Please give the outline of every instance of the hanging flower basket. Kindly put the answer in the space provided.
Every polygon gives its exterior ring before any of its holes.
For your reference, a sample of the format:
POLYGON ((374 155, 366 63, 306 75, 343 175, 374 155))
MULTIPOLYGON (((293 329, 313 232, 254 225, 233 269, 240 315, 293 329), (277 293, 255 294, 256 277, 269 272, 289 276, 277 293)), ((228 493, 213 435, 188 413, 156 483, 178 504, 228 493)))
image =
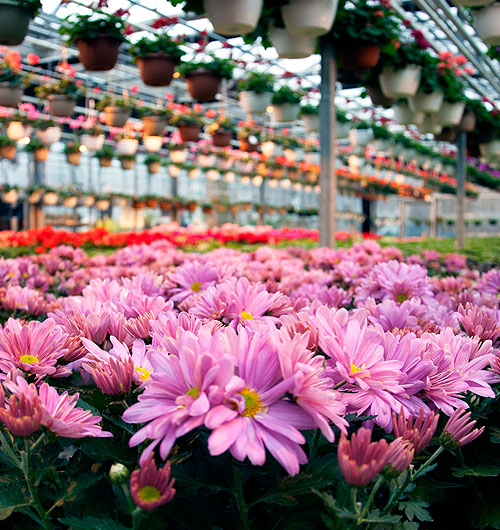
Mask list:
POLYGON ((126 139, 122 139, 117 142, 116 147, 118 155, 126 156, 130 156, 134 155, 137 151, 138 145, 138 140, 130 138, 126 139))
POLYGON ((373 140, 374 136, 373 130, 371 129, 351 129, 349 132, 349 137, 350 143, 356 146, 360 146, 362 147, 367 145, 373 140))
POLYGON ((9 123, 7 128, 6 133, 9 139, 16 141, 22 138, 30 136, 32 130, 30 126, 26 126, 22 124, 22 122, 17 121, 13 121, 9 123))
POLYGON ((167 124, 167 120, 160 116, 156 116, 153 115, 149 116, 143 116, 142 120, 144 128, 144 136, 162 136, 165 128, 167 124))
POLYGON ((110 201, 106 199, 98 199, 100 200, 96 200, 95 205, 97 209, 101 211, 105 211, 109 209, 110 205, 110 201))
POLYGON ((10 107, 17 108, 21 100, 24 91, 22 86, 16 86, 12 87, 6 82, 2 82, 4 83, 0 83, 0 106, 10 107))
POLYGON ((296 37, 292 35, 285 29, 272 27, 270 30, 270 39, 278 54, 282 58, 296 59, 308 57, 314 53, 317 45, 317 39, 309 37, 296 37))
POLYGON ((2 0, 0 3, 0 44, 11 46, 16 46, 22 43, 27 33, 29 24, 33 14, 16 0, 2 0))
POLYGON ((285 103, 281 104, 273 104, 273 112, 274 120, 279 123, 284 123, 293 122, 298 119, 300 111, 300 105, 293 103, 285 103))
POLYGON ((41 201, 43 196, 43 192, 41 191, 34 191, 29 195, 28 200, 28 202, 31 204, 37 204, 41 201))
POLYGON ((70 165, 79 166, 81 162, 81 152, 73 152, 69 153, 66 153, 66 159, 67 161, 70 165))
POLYGON ((185 142, 197 142, 201 133, 201 125, 186 125, 184 126, 180 126, 178 127, 180 135, 184 143, 185 142))
POLYGON ((438 113, 443 103, 444 96, 443 91, 439 90, 428 94, 422 92, 418 92, 415 96, 409 98, 408 101, 410 110, 414 112, 423 112, 427 114, 438 113))
POLYGON ((130 116, 130 110, 127 108, 116 106, 108 106, 104 108, 105 116, 104 122, 107 126, 112 127, 124 127, 127 121, 130 116))
POLYGON ((204 214, 209 214, 213 212, 213 206, 209 205, 201 207, 204 214))
POLYGON ((36 161, 40 162, 44 162, 47 160, 49 153, 49 149, 50 148, 46 147, 45 148, 37 149, 33 151, 34 155, 36 161))
POLYGON ((221 77, 211 71, 205 70, 195 70, 185 75, 189 93, 192 98, 200 102, 207 102, 214 101, 220 87, 221 77))
POLYGON ((13 189, 6 192, 2 193, 2 201, 5 203, 9 204, 13 204, 17 202, 18 198, 18 194, 17 190, 13 189))
POLYGON ((219 132, 215 132, 212 136, 212 143, 215 147, 222 148, 229 146, 233 136, 233 133, 230 131, 223 131, 219 132))
POLYGON ((78 202, 78 197, 74 196, 72 197, 68 197, 64 199, 63 200, 63 206, 70 208, 74 208, 77 206, 78 202))
POLYGON ((16 146, 14 145, 7 145, 0 147, 0 157, 10 160, 14 159, 16 154, 16 146))
POLYGON ((380 45, 376 44, 366 44, 358 43, 355 41, 349 41, 342 44, 340 48, 335 50, 342 67, 347 70, 368 69, 376 66, 380 57, 380 45))
POLYGON ((145 208, 145 204, 144 201, 136 199, 134 199, 132 204, 134 209, 141 209, 145 208))
POLYGON ((437 114, 437 119, 439 124, 446 127, 450 127, 459 125, 462 119, 464 112, 465 108, 465 104, 462 102, 450 103, 445 101, 442 105, 441 109, 437 114))
POLYGON ((145 56, 137 58, 137 63, 140 75, 145 85, 152 86, 166 86, 170 85, 176 66, 179 62, 178 59, 163 53, 152 53, 145 56))
POLYGON ((271 105, 272 97, 272 93, 268 92, 260 93, 249 91, 243 91, 239 93, 239 99, 242 109, 248 114, 263 114, 267 111, 267 107, 271 105))
POLYGON ((441 133, 442 127, 437 121, 436 114, 426 114, 422 122, 418 127, 419 131, 423 134, 433 134, 435 135, 441 133))
POLYGON ((104 134, 96 135, 83 134, 81 137, 81 141, 82 145, 86 146, 88 150, 92 152, 100 150, 104 144, 105 138, 104 134))
POLYGON ((476 125, 476 118, 474 113, 472 112, 465 112, 459 125, 458 126, 458 130, 460 131, 467 132, 471 132, 475 129, 476 125))
POLYGON ((303 114, 302 119, 304 123, 304 126, 308 132, 319 132, 320 130, 320 118, 319 114, 314 115, 310 114, 308 115, 304 115, 303 114))
POLYGON ((409 97, 413 96, 417 93, 420 82, 421 72, 421 67, 416 65, 410 65, 400 70, 395 70, 391 67, 384 67, 379 77, 379 83, 383 94, 387 97, 398 98, 409 97))
POLYGON ((48 146, 59 141, 60 140, 62 131, 57 125, 52 127, 48 127, 45 129, 38 129, 35 131, 37 136, 43 144, 48 146))
POLYGON ((100 157, 99 160, 99 164, 101 168, 110 167, 111 167, 112 163, 112 158, 100 157))
POLYGON ((90 40, 76 39, 76 45, 79 51, 79 57, 80 61, 87 70, 92 71, 107 71, 112 69, 115 65, 117 61, 121 40, 102 34, 90 40))
POLYGON ((338 7, 338 0, 309 0, 305 4, 303 0, 290 0, 289 4, 284 5, 281 10, 286 27, 289 33, 297 37, 318 37, 327 33, 332 27, 338 7))
POLYGON ((399 124, 404 125, 411 125, 409 124, 421 125, 423 121, 425 116, 423 112, 415 112, 411 110, 409 104, 400 102, 396 104, 392 107, 394 112, 394 118, 399 124))
POLYGON ((174 149, 170 151, 170 160, 175 164, 181 164, 185 162, 187 158, 187 150, 185 149, 174 149))
POLYGON ((260 142, 258 142, 250 143, 248 139, 241 139, 239 148, 241 151, 248 152, 254 152, 258 151, 260 146, 260 142))
POLYGON ((366 88, 367 92, 371 99, 373 104, 376 105, 381 106, 385 108, 390 108, 396 102, 396 98, 389 98, 383 95, 379 86, 367 86, 366 88))
POLYGON ((214 28, 215 32, 225 36, 237 36, 246 34, 254 30, 259 20, 263 5, 263 0, 232 0, 229 2, 226 0, 204 0, 204 8, 207 15, 214 28))
POLYGON ((157 152, 161 149, 163 142, 163 137, 161 136, 146 136, 144 137, 143 138, 143 144, 147 151, 153 153, 153 152, 157 152))
POLYGON ((51 94, 46 97, 49 103, 49 111, 53 116, 60 117, 71 117, 73 113, 76 104, 76 100, 71 98, 64 94, 51 94))
POLYGON ((262 153, 266 159, 272 157, 275 151, 276 145, 273 141, 266 141, 264 142, 263 142, 261 147, 262 153))
POLYGON ((475 28, 478 34, 487 45, 492 46, 500 45, 500 3, 496 2, 491 5, 479 10, 475 16, 475 28))
POLYGON ((159 203, 159 207, 162 212, 166 212, 170 211, 172 206, 170 202, 165 200, 160 200, 159 203))
POLYGON ((148 164, 147 165, 147 169, 149 174, 158 174, 161 168, 161 162, 152 162, 148 164))
POLYGON ((131 170, 135 167, 136 163, 137 162, 133 159, 129 159, 124 158, 120 159, 121 166, 123 170, 131 170))
POLYGON ((58 201, 58 197, 57 193, 53 192, 46 192, 43 196, 43 200, 44 204, 51 206, 56 205, 58 201))
POLYGON ((205 168, 211 167, 215 166, 216 160, 216 156, 212 154, 204 154, 200 153, 197 157, 197 161, 200 167, 205 168))
POLYGON ((158 203, 158 199, 156 198, 150 197, 145 200, 145 206, 149 208, 156 208, 158 203))
POLYGON ((83 197, 81 200, 82 205, 87 207, 91 207, 94 205, 95 201, 95 197, 93 195, 90 195, 83 197))

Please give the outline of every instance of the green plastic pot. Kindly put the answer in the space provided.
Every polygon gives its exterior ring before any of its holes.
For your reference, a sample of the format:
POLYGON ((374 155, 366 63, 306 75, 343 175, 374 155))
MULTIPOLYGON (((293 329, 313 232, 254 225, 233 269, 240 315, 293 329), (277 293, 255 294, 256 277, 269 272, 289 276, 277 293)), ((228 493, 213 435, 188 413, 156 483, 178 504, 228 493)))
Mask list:
POLYGON ((27 33, 30 20, 31 20, 31 13, 22 8, 15 0, 0 0, 0 44, 11 46, 15 46, 22 43, 27 33))

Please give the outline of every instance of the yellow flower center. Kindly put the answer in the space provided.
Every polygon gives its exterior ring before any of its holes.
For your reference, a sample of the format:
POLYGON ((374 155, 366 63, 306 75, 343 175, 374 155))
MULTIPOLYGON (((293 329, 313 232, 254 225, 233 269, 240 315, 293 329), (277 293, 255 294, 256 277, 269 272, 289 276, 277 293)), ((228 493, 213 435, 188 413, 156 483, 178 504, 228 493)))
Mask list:
POLYGON ((402 303, 407 300, 407 296, 405 294, 401 293, 399 294, 398 294, 396 298, 398 303, 402 303))
POLYGON ((150 503, 158 500, 161 498, 161 494, 159 490, 155 487, 150 485, 146 485, 138 490, 138 496, 141 501, 145 503, 150 503))
POLYGON ((249 320, 247 319, 253 320, 253 317, 251 313, 244 311, 241 313, 241 317, 243 321, 249 320))
POLYGON ((40 361, 39 360, 36 356, 28 354, 27 354, 20 356, 20 361, 27 364, 32 364, 37 363, 40 361))
POLYGON ((364 363, 359 367, 353 363, 350 364, 351 372, 350 374, 351 376, 355 374, 366 370, 366 364, 364 363))
POLYGON ((8 278, 10 278, 14 277, 14 273, 13 272, 9 272, 7 275, 8 278))
POLYGON ((23 278, 28 278, 29 276, 29 274, 25 272, 24 274, 23 272, 23 278))
POLYGON ((151 372, 149 369, 146 369, 139 366, 135 366, 136 371, 139 373, 139 376, 142 381, 145 381, 149 379, 151 372))
POLYGON ((193 282, 191 286, 191 290, 194 292, 199 292, 201 289, 201 283, 199 282, 193 282))
POLYGON ((262 406, 259 393, 255 391, 250 389, 249 387, 245 387, 240 393, 243 397, 245 402, 245 408, 241 415, 247 417, 253 417, 265 408, 262 406))
POLYGON ((196 400, 197 399, 198 399, 200 393, 200 389, 198 387, 194 387, 192 388, 186 392, 186 395, 191 396, 196 400))

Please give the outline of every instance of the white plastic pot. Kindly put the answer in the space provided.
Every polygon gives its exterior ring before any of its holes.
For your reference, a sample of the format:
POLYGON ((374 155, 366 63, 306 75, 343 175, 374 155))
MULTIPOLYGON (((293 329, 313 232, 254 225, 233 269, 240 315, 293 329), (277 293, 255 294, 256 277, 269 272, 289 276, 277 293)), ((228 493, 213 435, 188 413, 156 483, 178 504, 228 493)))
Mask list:
POLYGON ((261 144, 261 151, 264 156, 264 157, 268 158, 272 157, 275 151, 276 144, 272 141, 266 141, 261 144))
POLYGON ((239 94, 239 99, 242 109, 248 114, 264 114, 271 103, 272 99, 272 93, 267 92, 261 94, 250 91, 244 91, 239 94))
POLYGON ((282 7, 282 13, 285 25, 289 33, 297 37, 318 37, 327 33, 332 27, 338 7, 338 0, 309 0, 306 2, 303 0, 290 0, 290 2, 282 7))
POLYGON ((491 46, 500 45, 500 3, 496 2, 490 6, 485 7, 477 12, 475 16, 475 28, 478 34, 485 43, 491 46))
POLYGON ((272 44, 275 48, 280 58, 298 59, 308 57, 314 53, 317 41, 316 38, 306 37, 296 37, 292 35, 285 29, 272 27, 270 30, 270 37, 272 44))
POLYGON ((442 130, 442 125, 438 124, 437 118, 435 114, 426 114, 423 121, 418 128, 421 134, 439 134, 442 130))
POLYGON ((13 189, 2 194, 2 201, 5 203, 9 204, 13 204, 17 202, 18 198, 18 194, 17 190, 13 189))
POLYGON ((337 121, 336 126, 336 138, 339 139, 346 139, 349 137, 349 133, 351 126, 349 122, 341 123, 337 121))
POLYGON ((81 141, 82 145, 86 146, 88 150, 92 152, 100 150, 104 146, 105 137, 103 134, 99 135, 93 135, 85 134, 81 136, 81 141))
POLYGON ((386 97, 395 98, 410 97, 416 95, 419 87, 421 76, 421 67, 416 65, 410 65, 400 70, 395 70, 391 67, 387 67, 383 68, 382 72, 379 76, 379 82, 381 90, 386 97))
POLYGON ((439 112, 443 102, 444 95, 442 91, 438 90, 429 94, 418 92, 415 96, 408 98, 409 108, 414 112, 423 112, 429 114, 435 113, 439 112))
POLYGON ((305 127, 308 132, 319 132, 320 130, 320 118, 319 114, 315 115, 303 115, 302 118, 305 127))
POLYGON ((58 201, 58 197, 57 193, 53 192, 48 192, 44 194, 43 199, 44 204, 52 206, 52 205, 56 205, 58 201))
POLYGON ((228 2, 227 0, 204 0, 204 5, 205 11, 216 32, 225 36, 239 36, 251 32, 257 25, 263 6, 263 0, 232 0, 228 2))
POLYGON ((299 104, 289 103, 283 103, 285 104, 273 105, 273 112, 274 120, 279 123, 283 123, 294 122, 298 118, 300 110, 299 104))
POLYGON ((413 112, 407 103, 401 103, 403 102, 393 105, 394 117, 397 122, 402 125, 407 125, 414 124, 418 126, 423 122, 424 118, 424 112, 413 112))
POLYGON ((133 155, 137 152, 138 144, 139 143, 137 139, 121 139, 116 143, 117 153, 120 155, 129 156, 133 155))
POLYGON ((17 121, 11 121, 7 128, 6 133, 9 139, 16 141, 20 139, 25 137, 29 137, 32 129, 28 126, 24 126, 21 122, 17 121))
POLYGON ((78 202, 78 197, 74 196, 75 197, 69 197, 64 199, 63 202, 63 206, 70 208, 73 208, 77 206, 78 202))
POLYGON ((43 131, 38 129, 35 131, 37 136, 44 145, 50 145, 59 141, 61 137, 61 129, 56 126, 52 127, 49 127, 43 131))
POLYGON ((170 153, 170 160, 175 164, 180 164, 185 162, 187 158, 187 151, 184 149, 180 149, 176 150, 171 150, 170 153))
POLYGON ((143 142, 145 147, 148 152, 157 152, 161 149, 163 142, 163 137, 159 136, 147 136, 143 137, 143 142))
POLYGON ((370 129, 351 129, 348 134, 349 138, 351 144, 362 147, 368 145, 372 141, 374 137, 373 131, 370 127, 370 129))
POLYGON ((465 104, 461 102, 454 103, 450 103, 445 101, 442 105, 441 109, 437 114, 437 119, 438 123, 444 127, 450 127, 458 125, 461 121, 464 113, 465 108, 465 104))
POLYGON ((500 156, 500 140, 494 140, 487 143, 480 144, 480 149, 481 155, 487 158, 496 158, 500 156))

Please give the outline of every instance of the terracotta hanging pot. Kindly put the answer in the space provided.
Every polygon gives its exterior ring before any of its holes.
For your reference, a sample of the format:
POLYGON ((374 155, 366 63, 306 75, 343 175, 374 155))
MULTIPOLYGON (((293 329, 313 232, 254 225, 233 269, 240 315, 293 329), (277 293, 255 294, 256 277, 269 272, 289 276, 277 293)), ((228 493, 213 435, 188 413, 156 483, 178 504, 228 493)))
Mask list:
POLYGON ((4 82, 5 83, 0 83, 0 106, 16 108, 21 100, 23 93, 23 87, 11 87, 8 83, 4 82))
POLYGON ((146 207, 151 208, 156 208, 158 201, 156 198, 148 198, 145 202, 146 207))
POLYGON ((106 158, 103 157, 99 158, 99 163, 100 167, 111 167, 112 163, 112 158, 106 158))
POLYGON ((178 60, 164 53, 152 53, 142 57, 138 58, 137 61, 140 75, 145 85, 152 86, 168 86, 171 82, 178 60))
POLYGON ((115 65, 117 61, 121 41, 103 34, 91 40, 77 39, 76 44, 79 51, 79 57, 80 61, 87 70, 92 71, 107 71, 112 69, 115 65))
POLYGON ((35 149, 37 150, 33 151, 34 155, 36 161, 40 162, 44 162, 47 160, 49 152, 49 148, 47 147, 48 148, 35 149))
POLYGON ((11 160, 15 157, 16 153, 16 146, 14 145, 8 145, 10 146, 6 146, 0 147, 0 157, 10 160, 11 160))
POLYGON ((145 203, 142 201, 138 200, 134 200, 133 203, 133 208, 136 209, 143 209, 145 207, 145 203))
POLYGON ((43 196, 43 200, 44 204, 54 206, 52 205, 56 205, 58 201, 58 197, 57 193, 53 192, 46 192, 43 196))
POLYGON ((170 202, 169 201, 161 200, 159 202, 159 206, 162 211, 170 211, 172 206, 170 202))
POLYGON ((49 111, 53 116, 60 117, 68 117, 72 116, 77 101, 73 99, 64 94, 51 94, 46 97, 49 103, 49 111))
POLYGON ((221 80, 220 76, 213 72, 205 70, 196 70, 186 75, 186 79, 189 93, 192 98, 200 102, 207 102, 214 101, 215 97, 219 90, 221 80))
POLYGON ((241 141, 240 139, 240 144, 239 148, 241 151, 248 152, 254 152, 258 151, 260 146, 260 142, 255 143, 251 143, 247 140, 242 139, 241 141))
POLYGON ((12 189, 2 194, 2 201, 5 203, 9 204, 13 204, 17 202, 18 198, 18 191, 14 189, 12 189))
POLYGON ((165 118, 158 116, 153 115, 149 116, 143 116, 142 120, 144 127, 144 134, 147 136, 162 136, 165 128, 167 124, 167 120, 165 118))
POLYGON ((11 46, 15 46, 21 44, 26 36, 31 18, 30 12, 26 8, 21 6, 19 1, 14 0, 2 0, 0 3, 0 44, 11 46))
POLYGON ((106 199, 100 199, 95 202, 95 204, 96 208, 101 211, 105 211, 109 208, 110 204, 110 201, 106 199))
POLYGON ((63 200, 62 205, 69 208, 74 208, 77 206, 78 202, 78 197, 74 196, 72 197, 68 197, 64 199, 63 200))
POLYGON ((230 131, 219 131, 221 132, 217 132, 212 135, 212 144, 216 147, 223 148, 229 146, 232 138, 234 134, 230 131))
POLYGON ((121 166, 123 170, 130 170, 134 168, 136 163, 136 161, 132 159, 120 159, 121 166))
POLYGON ((191 202, 187 204, 187 207, 188 211, 193 212, 196 210, 197 206, 198 206, 196 202, 191 202))
POLYGON ((376 67, 380 57, 380 45, 376 44, 365 44, 354 41, 347 41, 340 46, 335 51, 343 68, 348 70, 365 69, 376 67))
POLYGON ((130 116, 130 110, 127 108, 115 106, 108 106, 104 108, 105 116, 104 120, 106 125, 110 127, 124 127, 127 121, 130 116))
POLYGON ((76 166, 80 165, 81 159, 81 153, 79 152, 74 152, 72 153, 66 153, 66 157, 67 161, 70 165, 74 165, 76 166))
POLYGON ((187 126, 180 126, 178 127, 180 135, 184 143, 185 142, 194 142, 198 141, 201 131, 201 125, 189 125, 187 126))
POLYGON ((202 209, 203 213, 208 214, 212 213, 213 211, 213 207, 211 206, 203 206, 202 209))
POLYGON ((149 174, 156 174, 160 171, 161 167, 161 163, 159 162, 153 162, 148 164, 147 165, 147 169, 149 174))

